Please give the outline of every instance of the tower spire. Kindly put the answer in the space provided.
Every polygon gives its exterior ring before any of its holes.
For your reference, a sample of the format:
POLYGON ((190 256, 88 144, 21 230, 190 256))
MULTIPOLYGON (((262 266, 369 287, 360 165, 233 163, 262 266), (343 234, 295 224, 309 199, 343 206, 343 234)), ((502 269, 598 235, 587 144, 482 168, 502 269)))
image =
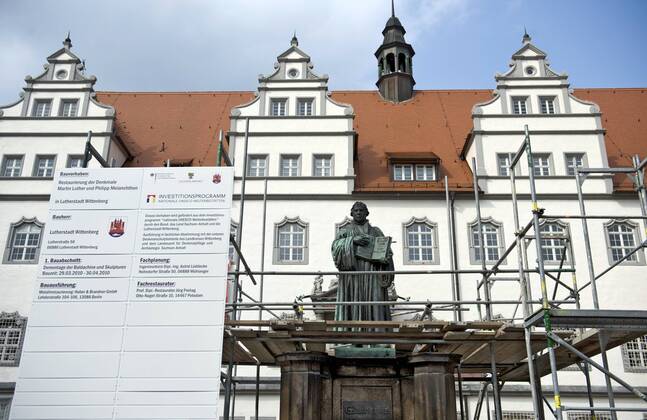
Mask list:
POLYGON ((391 12, 392 12, 391 16, 394 17, 395 17, 394 6, 394 0, 391 0, 391 12))
POLYGON ((69 29, 67 35, 63 43, 64 47, 68 49, 70 49, 72 46, 72 44, 70 36, 70 32, 69 29))
POLYGON ((525 25, 524 26, 524 34, 522 39, 522 43, 525 44, 531 42, 531 38, 529 34, 527 32, 525 25))

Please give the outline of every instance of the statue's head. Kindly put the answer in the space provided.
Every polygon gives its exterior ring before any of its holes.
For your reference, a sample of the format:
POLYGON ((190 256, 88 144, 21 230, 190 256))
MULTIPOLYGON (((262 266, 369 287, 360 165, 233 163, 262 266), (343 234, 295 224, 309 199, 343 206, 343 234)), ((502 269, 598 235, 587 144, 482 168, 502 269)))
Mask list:
POLYGON ((353 204, 351 209, 350 214, 353 219, 356 223, 362 224, 366 222, 367 217, 369 213, 368 209, 365 203, 358 201, 353 204))

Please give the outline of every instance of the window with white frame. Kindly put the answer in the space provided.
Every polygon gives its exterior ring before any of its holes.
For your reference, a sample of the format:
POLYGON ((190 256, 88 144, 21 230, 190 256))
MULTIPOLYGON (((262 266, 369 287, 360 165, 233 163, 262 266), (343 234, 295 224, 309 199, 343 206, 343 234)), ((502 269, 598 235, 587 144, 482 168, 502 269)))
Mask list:
POLYGON ((534 175, 539 177, 548 176, 551 174, 550 163, 550 154, 533 154, 532 160, 533 162, 533 171, 534 175))
POLYGON ((614 263, 625 258, 622 263, 633 263, 635 264, 642 263, 642 252, 641 250, 629 255, 636 247, 640 241, 637 226, 628 221, 614 221, 605 225, 607 237, 608 253, 610 263, 614 263))
POLYGON ((647 336, 642 336, 626 343, 622 345, 622 353, 624 369, 627 372, 647 372, 647 336))
POLYGON ((267 176, 267 155, 249 155, 248 160, 247 172, 247 176, 252 177, 260 177, 267 176))
POLYGON ((18 177, 21 175, 22 171, 23 160, 23 156, 19 156, 13 155, 15 156, 4 156, 2 166, 2 176, 7 177, 18 177))
POLYGON ((34 176, 39 177, 49 177, 53 176, 54 172, 55 163, 56 157, 52 155, 50 156, 37 156, 35 161, 34 170, 34 176))
MULTIPOLYGON (((568 420, 593 420, 594 417, 592 416, 590 411, 573 411, 568 413, 568 420)), ((595 420, 612 420, 611 413, 607 411, 601 411, 595 410, 595 420)))
POLYGON ((335 236, 337 236, 337 235, 341 229, 343 229, 348 225, 352 223, 352 219, 347 216, 343 221, 335 224, 335 236))
MULTIPOLYGON (((498 260, 501 254, 503 245, 501 224, 490 219, 484 219, 481 224, 482 228, 485 259, 486 262, 494 262, 498 260)), ((470 224, 470 252, 471 262, 474 264, 481 262, 481 236, 478 229, 478 224, 476 221, 470 224)))
POLYGON ((566 171, 567 175, 571 176, 575 176, 575 169, 578 168, 585 167, 585 153, 566 153, 565 156, 566 171))
POLYGON ((433 181, 437 179, 436 174, 436 164, 415 164, 415 179, 418 181, 433 181))
POLYGON ((83 166, 84 160, 84 156, 82 155, 69 155, 68 158, 66 167, 69 168, 82 168, 83 166))
POLYGON ((32 111, 32 116, 37 117, 49 117, 51 113, 52 99, 35 99, 32 111))
POLYGON ((514 114, 523 115, 521 114, 526 114, 528 113, 527 106, 527 100, 528 98, 524 96, 525 97, 512 97, 512 110, 514 114))
POLYGON ((414 218, 404 225, 404 260, 405 264, 436 264, 438 261, 438 250, 436 225, 425 219, 418 219, 414 218))
POLYGON ((274 98, 270 100, 270 116, 287 116, 287 98, 274 98))
POLYGON ((280 159, 280 176, 289 177, 300 176, 300 155, 282 155, 280 159))
POLYGON ((59 116, 64 117, 76 117, 77 115, 78 103, 78 99, 62 99, 61 102, 59 116))
MULTIPOLYGON (((535 416, 534 412, 522 411, 502 411, 501 416, 502 420, 535 420, 535 416)), ((493 418, 497 418, 496 417, 493 413, 493 418)))
POLYGON ((297 116, 312 116, 314 108, 314 98, 298 98, 297 101, 297 116))
POLYGON ((553 96, 544 96, 546 97, 541 97, 539 98, 540 106, 540 110, 542 114, 555 114, 556 112, 555 101, 555 97, 553 96))
POLYGON ((37 263, 41 241, 41 233, 43 224, 34 219, 24 219, 11 225, 8 241, 5 251, 4 260, 5 263, 37 263))
POLYGON ((568 226, 558 221, 545 221, 540 227, 542 251, 542 257, 544 262, 551 263, 559 263, 563 260, 564 262, 569 261, 568 255, 569 237, 568 226))
POLYGON ((333 175, 333 160, 332 155, 314 155, 313 160, 313 176, 326 177, 333 175))
POLYGON ((298 218, 294 219, 286 218, 275 226, 275 236, 274 259, 274 264, 307 264, 308 259, 307 232, 308 225, 298 218))
POLYGON ((411 164, 393 164, 393 179, 396 181, 413 181, 413 170, 414 166, 411 164))
POLYGON ((0 366, 18 366, 24 337, 25 329, 27 322, 27 318, 20 316, 18 312, 11 313, 3 312, 0 315, 0 366))
POLYGON ((511 160, 511 153, 498 153, 497 156, 497 174, 500 176, 509 176, 509 167, 511 160))

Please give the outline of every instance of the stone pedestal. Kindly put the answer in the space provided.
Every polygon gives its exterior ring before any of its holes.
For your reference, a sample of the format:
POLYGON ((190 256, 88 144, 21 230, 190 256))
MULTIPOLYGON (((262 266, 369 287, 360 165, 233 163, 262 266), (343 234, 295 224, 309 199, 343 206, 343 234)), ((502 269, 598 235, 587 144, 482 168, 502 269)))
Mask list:
POLYGON ((455 392, 453 370, 458 361, 455 355, 424 353, 405 357, 380 359, 376 358, 367 359, 331 357, 324 353, 312 352, 297 352, 280 355, 278 359, 281 369, 280 420, 456 420, 455 392))

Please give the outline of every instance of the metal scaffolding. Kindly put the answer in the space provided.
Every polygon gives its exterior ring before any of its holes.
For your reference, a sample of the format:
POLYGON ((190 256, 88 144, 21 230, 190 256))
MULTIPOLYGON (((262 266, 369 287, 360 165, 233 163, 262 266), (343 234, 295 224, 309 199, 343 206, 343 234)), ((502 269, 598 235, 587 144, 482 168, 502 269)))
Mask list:
MULTIPOLYGON (((647 333, 647 311, 600 309, 597 280, 647 246, 646 240, 596 275, 588 226, 589 219, 626 219, 641 220, 647 233, 647 196, 643 171, 647 162, 634 155, 631 168, 574 168, 580 214, 568 215, 549 214, 539 205, 530 133, 527 126, 520 146, 509 162, 508 170, 514 226, 514 240, 491 265, 487 264, 477 161, 472 159, 473 184, 480 269, 460 269, 457 256, 454 209, 455 194, 449 191, 447 176, 444 180, 450 255, 450 270, 396 270, 382 274, 433 276, 450 275, 452 300, 388 301, 370 303, 406 309, 406 313, 424 313, 419 321, 387 321, 379 323, 364 321, 303 321, 303 311, 325 304, 301 301, 263 302, 265 276, 337 275, 338 271, 268 271, 264 265, 267 200, 267 178, 264 182, 260 270, 252 270, 241 250, 247 169, 249 119, 246 119, 240 182, 239 221, 237 232, 229 238, 236 252, 235 269, 228 273, 233 281, 227 313, 223 354, 226 370, 223 374, 225 419, 234 418, 237 379, 235 373, 237 365, 256 365, 255 412, 259 416, 260 371, 261 365, 272 365, 274 353, 297 348, 322 350, 329 343, 392 344, 398 349, 416 349, 420 351, 446 350, 477 344, 468 357, 464 357, 456 371, 461 419, 466 420, 465 381, 481 382, 474 419, 479 419, 484 403, 489 420, 491 391, 496 420, 502 420, 501 389, 506 381, 524 381, 529 383, 534 412, 539 420, 545 419, 544 406, 557 419, 561 420, 567 411, 610 412, 614 420, 617 412, 647 410, 615 406, 613 381, 647 403, 647 397, 609 370, 607 350, 647 333), (587 215, 582 186, 590 174, 625 174, 630 176, 638 196, 641 216, 587 215), (542 223, 571 218, 581 222, 587 259, 588 281, 580 286, 577 279, 570 236, 542 231, 542 223), (585 406, 562 405, 557 372, 574 363, 576 359, 585 377, 589 405, 585 406), (516 170, 526 155, 531 216, 526 224, 521 224, 517 188, 516 170), (594 407, 589 365, 603 373, 605 378, 608 407, 594 407), (562 242, 561 259, 557 267, 546 267, 542 246, 544 239, 562 242), (517 282, 520 289, 519 301, 492 298, 493 287, 500 282, 517 282), (476 299, 463 299, 461 295, 462 275, 481 275, 476 285, 476 299), (338 333, 339 327, 363 327, 384 327, 387 332, 379 334, 357 331, 338 333), (505 361, 502 342, 517 346, 521 360, 505 361), (549 403, 542 390, 540 377, 551 374, 553 402, 549 403), (256 300, 243 291, 241 280, 245 276, 260 289, 256 300), (494 317, 492 305, 508 305, 514 309, 510 318, 494 317), (590 286, 593 309, 581 309, 581 292, 590 286), (453 321, 432 320, 431 311, 452 311, 453 321), (478 321, 463 321, 468 305, 477 308, 478 321), (517 254, 516 268, 502 269, 502 265, 515 249, 517 254), (277 310, 295 311, 295 320, 280 320, 277 310), (534 242, 537 265, 532 268, 528 257, 528 248, 534 242), (542 295, 533 299, 531 286, 536 280, 542 295), (259 313, 257 319, 241 319, 244 311, 259 313), (575 329, 576 337, 571 337, 558 329, 575 329), (568 292, 564 298, 556 299, 559 290, 568 292), (590 357, 601 354, 602 365, 590 357), (570 286, 562 277, 571 273, 570 286), (273 319, 263 320, 263 312, 268 313, 273 319), (243 331, 239 327, 254 327, 243 331), (521 317, 516 316, 521 306, 521 317)), ((224 149, 221 133, 217 164, 233 165, 224 149)), ((326 302, 325 306, 370 304, 369 302, 326 302)))

